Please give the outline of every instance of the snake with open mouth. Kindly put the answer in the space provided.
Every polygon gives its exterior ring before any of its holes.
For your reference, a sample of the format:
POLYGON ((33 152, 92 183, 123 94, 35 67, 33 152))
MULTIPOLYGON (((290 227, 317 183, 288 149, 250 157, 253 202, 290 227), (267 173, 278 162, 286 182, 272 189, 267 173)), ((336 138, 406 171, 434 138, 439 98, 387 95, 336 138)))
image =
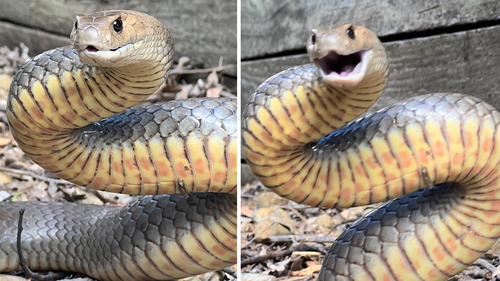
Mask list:
POLYGON ((155 18, 139 12, 115 10, 77 16, 71 35, 72 46, 57 48, 38 55, 23 66, 14 78, 9 92, 7 114, 12 134, 20 148, 36 163, 56 176, 89 188, 138 195, 144 195, 125 207, 33 202, 4 202, 0 204, 0 272, 20 269, 16 245, 18 210, 25 209, 25 229, 22 234, 22 248, 28 255, 28 267, 33 270, 60 270, 82 273, 100 280, 171 280, 224 268, 236 263, 236 187, 237 151, 236 104, 234 100, 202 98, 161 103, 140 107, 132 107, 157 90, 164 82, 173 62, 174 46, 168 30, 155 18), (179 191, 188 192, 188 197, 180 196, 179 191))
POLYGON ((271 77, 260 86, 250 98, 243 113, 242 124, 243 151, 252 170, 263 184, 280 195, 297 202, 326 208, 360 206, 379 202, 390 201, 361 218, 340 235, 325 257, 318 280, 445 280, 461 271, 476 260, 496 242, 500 235, 500 113, 487 103, 474 97, 461 94, 433 94, 415 97, 392 105, 358 119, 379 97, 388 79, 389 65, 384 47, 375 34, 366 28, 348 24, 314 30, 306 48, 314 64, 300 66, 286 70, 271 77))

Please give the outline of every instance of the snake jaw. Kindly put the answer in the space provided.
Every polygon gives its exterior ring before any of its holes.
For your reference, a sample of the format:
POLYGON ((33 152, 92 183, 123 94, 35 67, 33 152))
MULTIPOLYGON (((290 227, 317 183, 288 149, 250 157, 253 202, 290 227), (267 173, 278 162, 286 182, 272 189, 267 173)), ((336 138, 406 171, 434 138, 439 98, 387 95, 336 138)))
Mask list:
POLYGON ((79 56, 84 63, 95 65, 98 65, 102 67, 108 66, 110 64, 115 64, 121 60, 127 57, 126 55, 129 51, 133 44, 125 44, 125 45, 110 49, 102 49, 94 45, 81 45, 76 48, 79 56))
POLYGON ((348 55, 341 55, 334 51, 330 51, 325 57, 314 59, 314 62, 320 71, 324 81, 325 82, 333 86, 343 87, 341 86, 353 87, 359 84, 365 76, 368 64, 368 60, 371 50, 365 51, 362 50, 348 55))

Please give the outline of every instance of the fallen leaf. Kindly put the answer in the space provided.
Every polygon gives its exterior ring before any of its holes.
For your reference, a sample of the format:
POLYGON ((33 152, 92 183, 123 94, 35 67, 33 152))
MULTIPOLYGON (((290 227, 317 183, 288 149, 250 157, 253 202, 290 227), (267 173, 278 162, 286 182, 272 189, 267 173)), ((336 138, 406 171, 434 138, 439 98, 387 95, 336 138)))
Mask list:
POLYGON ((261 241, 266 239, 271 236, 280 235, 287 235, 295 233, 295 224, 288 213, 284 210, 278 207, 268 207, 266 208, 261 208, 255 211, 253 217, 255 229, 256 241, 261 241))
POLYGON ((222 90, 222 88, 209 88, 207 91, 206 96, 208 97, 217 98, 215 97, 220 97, 220 94, 222 90))
POLYGON ((255 206, 258 207, 256 208, 262 207, 283 206, 288 204, 288 200, 280 196, 273 192, 263 192, 254 197, 255 206))
POLYGON ((320 271, 321 267, 321 264, 315 264, 317 265, 312 265, 299 271, 292 271, 291 274, 293 276, 309 276, 320 271))
POLYGON ((267 266, 272 270, 280 272, 285 270, 287 265, 291 261, 291 257, 289 257, 280 262, 276 262, 273 260, 268 260, 267 262, 267 266))
POLYGON ((319 252, 309 251, 296 251, 292 253, 292 257, 296 256, 305 257, 309 259, 316 259, 318 260, 320 256, 320 254, 319 252))
POLYGON ((266 274, 248 273, 241 273, 241 277, 242 281, 276 281, 279 280, 275 277, 271 275, 266 274))
POLYGON ((93 204, 102 205, 103 203, 97 196, 90 192, 87 192, 79 188, 75 188, 74 190, 76 195, 85 195, 85 196, 82 200, 78 200, 79 203, 86 204, 93 204))
POLYGON ((241 209, 241 215, 248 217, 252 217, 253 215, 253 210, 250 209, 248 205, 243 205, 245 206, 241 206, 240 211, 241 209))
POLYGON ((11 180, 12 180, 10 175, 6 173, 2 172, 0 172, 0 185, 4 185, 11 182, 11 180))
POLYGON ((340 211, 340 216, 342 216, 345 220, 349 220, 350 221, 355 220, 359 218, 363 215, 363 212, 365 208, 364 206, 362 207, 354 207, 344 210, 341 213, 340 211))
POLYGON ((208 76, 206 80, 207 80, 207 84, 206 87, 208 87, 208 88, 216 85, 219 81, 218 76, 216 71, 214 69, 208 76))
POLYGON ((191 85, 183 85, 181 91, 176 94, 175 98, 176 100, 180 100, 187 99, 191 90, 193 86, 191 85))
POLYGON ((188 65, 190 62, 190 61, 189 57, 183 56, 179 59, 177 66, 176 65, 175 69, 181 69, 188 65))
POLYGON ((3 201, 11 196, 7 191, 5 191, 1 190, 0 193, 0 202, 3 201))

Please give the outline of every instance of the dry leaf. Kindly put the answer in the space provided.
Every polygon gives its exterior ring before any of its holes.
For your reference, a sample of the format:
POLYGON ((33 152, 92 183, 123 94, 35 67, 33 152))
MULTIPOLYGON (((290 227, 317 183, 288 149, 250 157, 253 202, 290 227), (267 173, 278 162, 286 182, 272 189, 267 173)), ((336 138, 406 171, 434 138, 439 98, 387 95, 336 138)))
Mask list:
POLYGON ((291 274, 293 276, 309 276, 320 271, 321 267, 321 264, 314 264, 316 265, 312 265, 299 271, 292 271, 291 274))
POLYGON ((10 183, 11 181, 11 176, 9 174, 2 172, 0 172, 0 185, 4 185, 10 183))
POLYGON ((0 280, 7 281, 27 281, 32 279, 28 279, 20 277, 8 275, 0 274, 0 280))
POLYGON ((359 218, 363 215, 363 212, 365 208, 364 206, 362 207, 353 207, 342 211, 340 214, 345 220, 349 220, 349 221, 358 219, 359 218))
POLYGON ((198 85, 194 85, 194 86, 189 94, 190 97, 197 97, 201 95, 202 93, 202 91, 198 85))
POLYGON ((241 206, 241 214, 242 216, 246 216, 250 218, 253 216, 253 210, 250 209, 248 205, 243 205, 245 206, 241 206))
POLYGON ((274 260, 269 260, 266 262, 268 267, 272 270, 280 272, 285 270, 287 266, 291 259, 291 257, 289 257, 279 262, 274 262, 274 260))
POLYGON ((278 279, 276 277, 266 274, 246 273, 242 273, 241 276, 242 281, 277 281, 278 279))
POLYGON ((11 196, 7 191, 0 190, 0 202, 3 201, 11 196))
POLYGON ((215 98, 220 97, 220 93, 222 92, 222 88, 211 88, 207 90, 206 96, 209 97, 215 98))
POLYGON ((9 138, 4 137, 0 137, 0 147, 2 147, 10 143, 11 141, 11 139, 9 138))
POLYGON ((320 254, 319 252, 309 251, 296 251, 292 253, 292 257, 297 257, 297 256, 301 257, 305 257, 309 259, 312 259, 319 260, 320 254))
POLYGON ((47 193, 46 190, 48 186, 47 183, 43 182, 40 182, 32 188, 29 192, 28 197, 29 195, 30 200, 32 200, 36 199, 41 200, 47 197, 47 193))
POLYGON ((219 80, 218 76, 216 71, 214 70, 209 74, 207 78, 207 82, 206 86, 207 88, 215 86, 218 84, 219 80))
POLYGON ((190 85, 183 85, 181 91, 176 94, 175 98, 176 100, 180 100, 187 99, 191 90, 193 86, 193 85, 188 84, 190 85))
POLYGON ((270 207, 266 208, 261 208, 255 211, 253 217, 255 229, 256 241, 260 241, 276 235, 289 235, 295 233, 295 225, 289 214, 284 210, 278 207, 270 207))
POLYGON ((176 65, 175 69, 181 69, 188 65, 190 63, 190 59, 187 57, 184 56, 180 58, 179 59, 177 66, 176 65))
POLYGON ((263 192, 254 197, 255 206, 258 207, 256 208, 262 207, 283 206, 288 204, 288 200, 278 195, 274 192, 263 192))
POLYGON ((79 200, 79 203, 86 204, 93 204, 102 205, 103 203, 97 196, 90 192, 87 192, 79 188, 75 188, 74 190, 76 195, 85 195, 85 198, 81 200, 79 200))

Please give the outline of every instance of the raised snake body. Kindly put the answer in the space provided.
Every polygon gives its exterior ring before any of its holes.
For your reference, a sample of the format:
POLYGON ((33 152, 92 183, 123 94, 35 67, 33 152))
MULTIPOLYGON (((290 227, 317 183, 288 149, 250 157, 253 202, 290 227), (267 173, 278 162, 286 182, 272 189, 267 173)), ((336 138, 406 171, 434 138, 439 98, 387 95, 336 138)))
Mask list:
POLYGON ((343 208, 381 202, 396 198, 361 219, 346 230, 332 246, 323 264, 318 280, 445 280, 464 269, 490 248, 500 235, 500 113, 490 105, 476 98, 460 94, 439 94, 420 96, 388 107, 352 122, 375 102, 385 85, 388 75, 388 62, 384 48, 374 33, 365 28, 349 25, 316 29, 307 46, 310 55, 315 64, 296 67, 275 75, 262 84, 250 98, 243 114, 242 125, 243 149, 252 170, 266 186, 281 195, 294 201, 315 206, 343 208))
POLYGON ((154 92, 164 82, 173 61, 174 46, 169 33, 158 20, 146 14, 130 11, 108 11, 78 16, 71 37, 73 46, 58 48, 39 55, 22 67, 14 78, 9 94, 7 115, 12 133, 21 149, 35 162, 51 173, 80 185, 107 191, 147 195, 124 208, 67 204, 27 203, 1 203, 0 208, 0 271, 19 269, 16 246, 17 211, 24 207, 26 226, 22 239, 23 249, 27 252, 30 270, 56 269, 80 272, 101 280, 162 280, 175 279, 226 267, 236 262, 236 120, 236 103, 228 99, 198 99, 175 101, 128 109, 154 92), (180 188, 191 194, 188 198, 178 195, 155 195, 177 193, 180 188))

